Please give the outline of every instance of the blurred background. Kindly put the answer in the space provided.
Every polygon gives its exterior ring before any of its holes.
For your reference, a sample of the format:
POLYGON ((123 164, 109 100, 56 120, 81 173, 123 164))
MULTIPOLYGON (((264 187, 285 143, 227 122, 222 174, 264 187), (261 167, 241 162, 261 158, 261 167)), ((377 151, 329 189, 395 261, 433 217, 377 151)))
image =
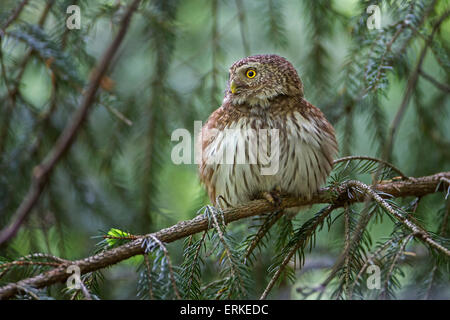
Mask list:
MULTIPOLYGON (((193 132, 195 120, 204 122, 222 101, 230 65, 237 60, 252 54, 274 53, 287 58, 297 69, 304 84, 306 99, 321 109, 336 129, 340 148, 340 156, 359 155, 387 158, 407 175, 416 177, 450 170, 450 104, 448 92, 450 72, 450 18, 441 22, 429 45, 420 69, 444 87, 440 88, 421 75, 414 84, 404 113, 392 139, 390 133, 427 38, 432 34, 434 25, 449 8, 448 0, 429 1, 287 0, 192 0, 186 1, 157 0, 142 2, 107 75, 103 79, 96 101, 70 150, 58 164, 36 206, 15 237, 0 249, 0 254, 6 261, 35 252, 43 252, 69 259, 80 259, 94 253, 100 236, 114 227, 134 234, 149 233, 193 217, 209 201, 197 175, 197 165, 175 165, 171 160, 171 150, 178 143, 171 140, 171 133, 179 127, 193 132), (367 6, 377 4, 381 11, 381 29, 368 29, 367 6), (391 141, 393 151, 386 156, 386 147, 391 141), (398 31, 406 19, 410 26, 398 31)), ((43 160, 78 107, 90 74, 118 30, 128 1, 61 1, 30 0, 1 37, 0 119, 0 227, 7 226, 28 190, 33 168, 43 160), (81 29, 68 30, 66 7, 74 4, 80 7, 81 29)), ((283 281, 271 294, 271 298, 293 299, 304 298, 297 288, 313 287, 323 281, 342 249, 344 224, 341 218, 330 230, 324 229, 317 235, 314 249, 306 254, 305 267, 296 273, 295 282, 283 281)), ((416 254, 401 259, 401 270, 395 270, 398 283, 395 291, 398 298, 450 298, 448 269, 431 288, 425 280, 434 266, 428 252, 417 242, 409 249, 416 254)), ((101 271, 104 279, 95 291, 101 299, 137 299, 139 256, 101 271)), ((434 232, 438 229, 437 212, 444 212, 446 203, 440 193, 422 198, 415 214, 434 232)), ((252 268, 255 284, 253 298, 257 298, 267 284, 267 270, 275 253, 271 238, 252 268)), ((392 233, 393 222, 388 219, 370 221, 368 229, 373 247, 392 233)), ((7 21, 21 1, 2 0, 0 4, 0 29, 7 21)), ((217 277, 217 256, 206 257, 202 271, 205 283, 217 277)), ((238 240, 248 235, 254 220, 230 224, 230 230, 238 240)), ((173 264, 180 265, 183 260, 183 244, 178 241, 168 245, 173 264)), ((35 271, 18 269, 0 281, 5 284, 35 271)), ((321 208, 316 206, 296 217, 293 225, 300 225, 321 208)), ((59 285, 48 289, 53 298, 66 298, 59 285)), ((358 177, 370 183, 370 175, 358 177)), ((322 297, 331 297, 331 290, 322 297)))

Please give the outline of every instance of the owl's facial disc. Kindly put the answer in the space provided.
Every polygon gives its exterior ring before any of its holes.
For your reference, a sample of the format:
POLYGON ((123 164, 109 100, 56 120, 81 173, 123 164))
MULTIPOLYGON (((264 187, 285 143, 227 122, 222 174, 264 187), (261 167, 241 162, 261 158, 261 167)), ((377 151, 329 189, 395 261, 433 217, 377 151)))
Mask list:
POLYGON ((259 63, 249 63, 238 68, 230 73, 229 86, 230 91, 234 95, 242 94, 251 90, 254 91, 256 86, 258 86, 260 82, 260 77, 258 69, 259 69, 260 65, 259 63))
POLYGON ((245 103, 251 106, 258 106, 265 107, 269 105, 269 100, 274 97, 281 94, 285 94, 285 91, 281 85, 273 80, 274 77, 271 71, 271 69, 258 62, 249 62, 233 70, 230 70, 229 89, 229 95, 233 103, 237 104, 241 104, 245 103))

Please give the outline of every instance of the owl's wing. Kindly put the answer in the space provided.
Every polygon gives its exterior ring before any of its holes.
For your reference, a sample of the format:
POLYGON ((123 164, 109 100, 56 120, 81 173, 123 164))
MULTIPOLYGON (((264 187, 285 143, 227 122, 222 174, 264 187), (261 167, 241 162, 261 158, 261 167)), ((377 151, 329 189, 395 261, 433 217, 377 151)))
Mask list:
POLYGON ((327 160, 330 169, 326 171, 330 171, 333 166, 333 159, 337 156, 338 152, 338 145, 333 126, 330 124, 321 110, 303 98, 299 102, 299 109, 303 117, 313 125, 316 129, 317 137, 320 147, 320 151, 323 157, 327 160))
POLYGON ((198 169, 200 181, 204 184, 207 190, 210 199, 213 204, 215 204, 216 197, 216 193, 213 181, 214 168, 213 165, 207 163, 207 155, 205 151, 209 148, 207 147, 214 142, 218 135, 217 127, 223 112, 222 107, 213 112, 205 124, 202 128, 201 133, 197 138, 195 151, 196 149, 197 154, 196 156, 198 160, 198 169))

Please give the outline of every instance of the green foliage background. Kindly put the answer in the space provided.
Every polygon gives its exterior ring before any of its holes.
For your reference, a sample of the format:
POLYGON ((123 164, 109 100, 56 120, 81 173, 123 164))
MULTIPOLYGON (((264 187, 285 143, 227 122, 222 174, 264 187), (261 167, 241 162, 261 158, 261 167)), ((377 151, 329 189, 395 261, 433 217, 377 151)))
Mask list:
MULTIPOLYGON (((220 105, 227 79, 228 68, 234 61, 251 54, 275 53, 285 57, 296 67, 304 83, 306 99, 322 109, 337 131, 341 156, 354 155, 382 156, 387 144, 390 126, 402 102, 409 75, 413 72, 424 44, 438 18, 449 9, 449 1, 360 1, 354 0, 314 1, 286 0, 237 1, 214 0, 150 0, 142 2, 87 121, 69 152, 59 164, 31 217, 7 246, 0 249, 0 253, 7 261, 36 252, 44 252, 69 259, 79 259, 93 253, 101 235, 114 227, 137 235, 148 233, 193 217, 201 207, 209 202, 197 178, 196 165, 174 165, 170 157, 172 148, 171 133, 179 127, 193 132, 193 120, 204 120, 220 105), (371 4, 380 4, 383 30, 369 30, 366 26, 367 8, 371 4), (405 18, 418 32, 406 27, 389 52, 386 47, 405 18)), ((112 40, 127 1, 55 1, 33 0, 1 38, 2 76, 0 82, 0 153, 0 226, 6 226, 28 189, 32 170, 48 152, 78 105, 82 90, 97 60, 112 40), (69 4, 79 4, 82 14, 80 30, 68 30, 65 25, 66 9, 69 4), (18 89, 14 110, 8 112, 8 86, 18 89), (50 10, 40 27, 39 21, 47 5, 50 10), (21 64, 31 48, 33 53, 23 68, 21 64)), ((420 176, 448 170, 450 166, 450 104, 448 94, 420 76, 395 137, 390 160, 408 176, 420 176)), ((344 222, 340 217, 330 230, 324 229, 317 234, 315 248, 306 254, 304 270, 298 273, 293 284, 285 280, 271 294, 271 298, 303 298, 295 289, 320 284, 342 249, 344 222)), ((136 257, 102 271, 103 278, 93 290, 98 297, 106 299, 134 299, 138 297, 139 267, 143 258, 136 257)), ((419 243, 407 247, 417 253, 415 258, 402 257, 420 269, 404 264, 397 275, 400 286, 393 288, 398 298, 421 298, 428 285, 423 279, 430 275, 433 260, 419 243)), ((450 19, 446 19, 435 34, 421 69, 448 87, 450 74, 450 19)), ((265 287, 279 234, 274 231, 266 240, 267 246, 256 257, 251 276, 256 284, 248 297, 257 298, 265 287)), ((421 199, 415 215, 433 231, 439 228, 438 210, 445 211, 445 202, 440 193, 421 199)), ((373 247, 392 233, 393 222, 388 219, 371 221, 367 229, 373 247)), ((220 255, 204 256, 201 271, 205 283, 217 279, 220 255)), ((431 297, 449 299, 448 268, 433 289, 431 297)), ((233 223, 227 231, 238 241, 250 233, 252 221, 233 223)), ((183 247, 180 241, 167 245, 174 266, 183 266, 183 247)), ((19 1, 2 0, 0 7, 0 27, 17 5, 19 1)), ((308 220, 321 206, 315 207, 297 216, 294 227, 308 220)), ((17 271, 0 282, 8 283, 36 270, 17 271)), ((57 298, 68 298, 60 290, 63 286, 53 286, 48 293, 57 298)), ((357 176, 369 184, 370 175, 357 176)), ((361 206, 354 206, 355 212, 362 211, 361 206)), ((332 289, 323 297, 331 297, 332 289)))

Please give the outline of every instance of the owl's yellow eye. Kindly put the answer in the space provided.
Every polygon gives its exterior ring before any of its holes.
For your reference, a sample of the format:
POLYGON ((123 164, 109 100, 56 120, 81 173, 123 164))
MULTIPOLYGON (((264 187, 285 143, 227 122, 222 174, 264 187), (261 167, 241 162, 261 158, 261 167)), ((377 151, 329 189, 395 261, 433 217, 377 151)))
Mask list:
POLYGON ((248 71, 247 69, 246 76, 249 78, 254 78, 256 75, 256 71, 252 70, 254 69, 249 69, 248 71))

